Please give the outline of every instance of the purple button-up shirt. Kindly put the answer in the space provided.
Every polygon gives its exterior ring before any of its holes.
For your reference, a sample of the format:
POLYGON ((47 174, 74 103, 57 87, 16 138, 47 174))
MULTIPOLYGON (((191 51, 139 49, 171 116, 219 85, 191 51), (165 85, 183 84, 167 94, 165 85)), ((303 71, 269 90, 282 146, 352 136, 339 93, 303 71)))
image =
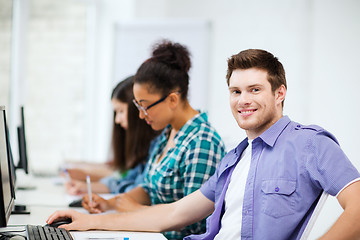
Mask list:
MULTIPOLYGON (((353 180, 360 177, 359 173, 346 156, 339 146, 334 136, 320 127, 315 125, 305 126, 291 121, 288 117, 284 116, 267 130, 252 142, 252 152, 251 163, 246 184, 242 215, 241 239, 274 239, 278 240, 285 239, 299 239, 312 213, 320 195, 323 190, 334 196, 345 186, 353 180)), ((201 192, 209 199, 215 203, 215 209, 213 213, 207 220, 207 232, 201 235, 193 235, 183 238, 186 240, 213 239, 219 231, 221 224, 221 218, 224 212, 224 197, 231 178, 231 174, 240 158, 241 154, 248 144, 246 138, 234 149, 227 154, 220 163, 215 174, 200 188, 201 192)))

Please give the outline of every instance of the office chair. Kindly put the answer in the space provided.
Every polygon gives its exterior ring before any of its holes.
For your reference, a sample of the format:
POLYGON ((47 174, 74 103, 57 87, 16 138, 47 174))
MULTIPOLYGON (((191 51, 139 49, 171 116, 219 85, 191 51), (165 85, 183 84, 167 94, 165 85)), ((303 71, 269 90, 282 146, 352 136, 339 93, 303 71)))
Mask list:
POLYGON ((314 225, 327 199, 327 198, 329 195, 327 192, 323 191, 320 197, 312 215, 300 239, 301 240, 307 240, 314 225))

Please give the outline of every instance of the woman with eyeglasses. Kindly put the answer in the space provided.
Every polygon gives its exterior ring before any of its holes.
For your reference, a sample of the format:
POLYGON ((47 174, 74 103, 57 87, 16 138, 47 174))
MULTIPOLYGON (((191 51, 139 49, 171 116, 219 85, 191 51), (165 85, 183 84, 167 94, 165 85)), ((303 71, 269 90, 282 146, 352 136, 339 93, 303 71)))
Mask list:
MULTIPOLYGON (((133 89, 134 97, 133 103, 139 110, 139 117, 144 120, 155 130, 165 129, 158 138, 157 144, 154 148, 144 173, 144 181, 136 188, 126 193, 121 194, 110 200, 105 200, 94 194, 92 199, 92 203, 90 207, 88 196, 83 199, 84 205, 90 212, 97 213, 111 209, 115 209, 122 212, 131 211, 157 204, 174 202, 195 191, 214 173, 217 165, 225 154, 225 147, 219 135, 208 121, 206 113, 198 111, 191 107, 187 98, 188 94, 189 78, 188 73, 191 64, 188 50, 180 44, 164 41, 154 47, 152 57, 146 60, 139 68, 135 76, 133 89)), ((189 234, 205 232, 205 220, 177 231, 163 233, 169 239, 180 239, 189 234)))

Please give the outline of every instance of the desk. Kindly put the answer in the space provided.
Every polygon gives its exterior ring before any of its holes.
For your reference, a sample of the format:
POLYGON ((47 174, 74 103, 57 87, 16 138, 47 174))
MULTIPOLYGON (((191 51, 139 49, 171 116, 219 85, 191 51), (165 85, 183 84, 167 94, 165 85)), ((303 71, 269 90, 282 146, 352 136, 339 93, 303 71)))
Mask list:
MULTIPOLYGON (((35 189, 25 190, 16 190, 16 197, 15 204, 25 204, 31 213, 26 215, 11 215, 8 224, 9 227, 16 225, 24 225, 28 224, 35 225, 44 225, 47 218, 50 214, 57 210, 69 209, 67 204, 72 201, 74 198, 66 194, 62 181, 57 178, 39 178, 22 175, 17 178, 18 185, 31 185, 36 187, 35 189)), ((123 240, 126 236, 131 240, 167 240, 161 233, 136 232, 114 231, 72 231, 71 233, 75 240, 102 239, 110 239, 123 240)), ((81 208, 75 209, 81 212, 86 210, 81 208)))

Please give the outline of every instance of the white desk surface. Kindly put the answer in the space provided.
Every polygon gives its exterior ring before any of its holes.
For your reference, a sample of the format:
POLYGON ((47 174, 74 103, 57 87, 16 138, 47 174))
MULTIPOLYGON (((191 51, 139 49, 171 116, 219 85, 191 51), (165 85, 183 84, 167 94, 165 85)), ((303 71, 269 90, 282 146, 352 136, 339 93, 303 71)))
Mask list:
MULTIPOLYGON (((57 210, 69 209, 68 205, 74 198, 74 197, 67 195, 63 185, 61 179, 57 178, 39 178, 22 175, 18 177, 17 182, 18 186, 35 186, 35 189, 25 190, 16 190, 16 197, 15 204, 24 204, 31 213, 22 215, 19 214, 11 215, 8 223, 8 227, 29 224, 34 225, 44 225, 48 216, 57 210)), ((161 233, 137 232, 111 231, 72 231, 71 233, 75 240, 107 239, 122 240, 127 237, 131 240, 167 240, 161 233)), ((79 208, 80 213, 85 209, 79 208)))

